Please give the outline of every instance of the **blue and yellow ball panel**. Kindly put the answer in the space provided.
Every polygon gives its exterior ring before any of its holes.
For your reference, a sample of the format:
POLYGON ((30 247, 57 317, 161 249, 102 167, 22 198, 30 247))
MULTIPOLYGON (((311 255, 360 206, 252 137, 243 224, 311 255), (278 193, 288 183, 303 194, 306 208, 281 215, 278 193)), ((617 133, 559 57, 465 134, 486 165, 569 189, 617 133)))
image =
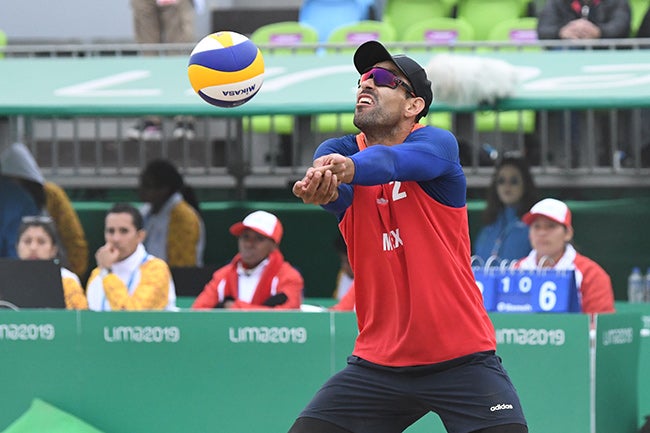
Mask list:
POLYGON ((221 107, 232 107, 241 105, 251 99, 259 90, 263 82, 264 70, 264 61, 261 52, 254 43, 244 36, 235 32, 225 31, 211 34, 202 39, 195 47, 190 56, 188 68, 188 77, 195 92, 208 103, 221 107))

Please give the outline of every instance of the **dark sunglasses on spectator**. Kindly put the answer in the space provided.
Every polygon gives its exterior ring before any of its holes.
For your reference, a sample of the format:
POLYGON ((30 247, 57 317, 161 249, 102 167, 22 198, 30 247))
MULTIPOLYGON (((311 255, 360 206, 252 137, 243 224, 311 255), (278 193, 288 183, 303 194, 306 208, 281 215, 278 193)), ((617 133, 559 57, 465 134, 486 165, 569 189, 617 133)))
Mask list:
POLYGON ((372 78, 376 86, 387 87, 395 89, 400 85, 404 87, 411 96, 416 97, 415 93, 409 85, 390 71, 386 69, 378 67, 373 67, 361 75, 358 85, 360 86, 361 82, 372 78))

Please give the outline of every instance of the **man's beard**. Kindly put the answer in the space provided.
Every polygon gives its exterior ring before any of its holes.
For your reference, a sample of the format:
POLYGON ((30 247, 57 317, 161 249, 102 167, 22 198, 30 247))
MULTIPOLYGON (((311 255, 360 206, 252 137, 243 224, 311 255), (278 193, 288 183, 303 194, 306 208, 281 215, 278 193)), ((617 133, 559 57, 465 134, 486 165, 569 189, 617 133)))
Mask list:
POLYGON ((353 121, 354 125, 362 131, 366 132, 371 131, 374 133, 384 130, 389 130, 393 128, 395 120, 390 118, 385 112, 377 109, 375 106, 372 110, 360 111, 355 111, 353 121))

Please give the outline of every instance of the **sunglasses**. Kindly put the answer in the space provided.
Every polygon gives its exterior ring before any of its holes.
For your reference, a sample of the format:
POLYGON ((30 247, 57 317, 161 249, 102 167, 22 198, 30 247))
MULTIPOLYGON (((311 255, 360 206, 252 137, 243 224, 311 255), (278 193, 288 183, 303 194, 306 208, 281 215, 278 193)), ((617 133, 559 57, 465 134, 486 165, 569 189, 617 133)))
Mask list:
POLYGON ((22 222, 28 224, 38 223, 43 224, 49 224, 53 223, 53 222, 52 218, 48 216, 36 215, 29 215, 31 216, 26 216, 22 217, 22 222))
POLYGON ((401 79, 390 71, 386 69, 378 67, 373 67, 362 74, 358 82, 359 87, 361 82, 372 78, 376 86, 387 87, 395 90, 399 85, 403 86, 412 97, 416 97, 416 96, 412 88, 401 79))

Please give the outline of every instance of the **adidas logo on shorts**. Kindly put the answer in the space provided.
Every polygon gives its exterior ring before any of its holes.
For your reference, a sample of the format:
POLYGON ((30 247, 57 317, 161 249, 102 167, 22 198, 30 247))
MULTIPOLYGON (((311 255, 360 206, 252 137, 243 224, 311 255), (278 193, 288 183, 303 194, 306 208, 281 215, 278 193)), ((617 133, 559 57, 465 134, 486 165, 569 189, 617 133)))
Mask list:
POLYGON ((512 410, 513 408, 514 407, 510 404, 497 404, 499 405, 492 406, 490 409, 490 411, 495 412, 493 411, 505 410, 507 409, 512 410))

